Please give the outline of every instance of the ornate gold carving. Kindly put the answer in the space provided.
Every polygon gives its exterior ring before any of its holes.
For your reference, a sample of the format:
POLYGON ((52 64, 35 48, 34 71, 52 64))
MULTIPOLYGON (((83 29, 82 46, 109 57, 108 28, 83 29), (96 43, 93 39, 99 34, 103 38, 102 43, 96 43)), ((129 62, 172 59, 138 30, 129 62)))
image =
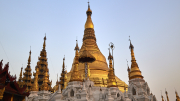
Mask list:
POLYGON ((2 100, 5 89, 5 87, 2 89, 0 89, 0 100, 2 100))
POLYGON ((30 67, 31 59, 31 51, 30 49, 29 55, 27 67, 25 69, 25 73, 23 73, 24 76, 22 80, 23 80, 24 85, 26 85, 27 86, 25 91, 28 92, 29 92, 32 85, 31 82, 31 74, 32 76, 31 71, 31 65, 30 67))
POLYGON ((167 101, 169 101, 168 93, 165 88, 165 92, 167 99, 167 101))
POLYGON ((162 101, 164 101, 164 99, 162 95, 161 94, 162 101))
MULTIPOLYGON (((97 43, 96 42, 96 38, 95 36, 94 25, 93 28, 85 28, 84 32, 83 43, 81 47, 79 53, 79 57, 82 54, 85 49, 87 49, 90 54, 94 56, 96 60, 92 63, 88 63, 90 72, 90 76, 89 78, 90 80, 94 78, 99 78, 97 79, 102 80, 103 77, 104 83, 99 84, 99 81, 97 80, 94 81, 96 87, 97 86, 101 86, 106 87, 107 85, 108 73, 109 69, 107 64, 105 56, 102 54, 98 47, 97 43)), ((115 75, 115 77, 119 90, 124 91, 124 82, 117 77, 115 75)), ((79 63, 78 68, 79 72, 81 75, 81 79, 84 79, 84 72, 85 68, 84 67, 84 63, 79 63)), ((72 67, 70 72, 67 73, 67 82, 69 82, 71 78, 71 76, 75 66, 74 63, 75 65, 75 58, 74 58, 72 67)), ((126 85, 127 87, 127 84, 126 85)))
POLYGON ((49 89, 48 81, 49 83, 48 76, 48 70, 46 70, 44 75, 43 82, 42 87, 41 85, 41 90, 43 90, 48 91, 49 89))
POLYGON ((91 16, 92 12, 89 5, 88 6, 88 10, 86 11, 87 17, 87 19, 85 25, 85 29, 88 28, 94 28, 93 21, 92 23, 91 16))
POLYGON ((24 85, 25 84, 22 77, 22 71, 23 67, 22 66, 21 70, 18 82, 16 83, 18 83, 20 88, 22 88, 24 85))
MULTIPOLYGON (((48 72, 49 72, 47 60, 47 55, 45 47, 46 49, 46 35, 44 38, 43 47, 42 51, 40 53, 40 57, 38 57, 39 61, 38 60, 36 68, 39 68, 38 78, 38 82, 40 90, 42 88, 43 88, 41 84, 42 84, 45 82, 43 81, 45 77, 46 80, 45 83, 47 83, 48 87, 48 90, 52 90, 51 85, 52 84, 49 80, 49 76, 48 72)), ((47 89, 46 87, 45 89, 47 89)))
POLYGON ((180 101, 180 99, 178 95, 177 91, 175 91, 176 97, 176 101, 180 101))
POLYGON ((34 77, 34 81, 31 91, 39 91, 38 76, 39 70, 39 68, 36 68, 36 72, 34 77))
POLYGON ((129 78, 130 80, 136 78, 142 78, 143 80, 143 77, 139 68, 136 62, 136 60, 134 54, 134 46, 131 44, 131 40, 130 42, 130 46, 129 47, 131 51, 131 57, 132 61, 131 59, 132 64, 131 62, 131 68, 129 74, 129 78))
POLYGON ((109 57, 108 55, 109 62, 109 66, 110 70, 109 68, 108 79, 108 83, 107 81, 108 85, 107 87, 117 87, 117 85, 114 72, 114 68, 112 66, 112 61, 113 57, 110 52, 109 50, 109 57))
POLYGON ((82 81, 81 77, 80 76, 78 68, 79 60, 78 61, 79 57, 78 52, 79 49, 78 44, 76 39, 75 55, 75 58, 74 69, 71 75, 71 77, 70 82, 75 81, 82 81))
MULTIPOLYGON (((64 56, 63 60, 62 73, 61 72, 60 82, 59 83, 61 87, 61 91, 66 88, 67 84, 67 77, 66 76, 67 72, 65 70, 65 65, 64 60, 65 62, 65 58, 64 56)), ((57 86, 59 86, 58 84, 57 86)))

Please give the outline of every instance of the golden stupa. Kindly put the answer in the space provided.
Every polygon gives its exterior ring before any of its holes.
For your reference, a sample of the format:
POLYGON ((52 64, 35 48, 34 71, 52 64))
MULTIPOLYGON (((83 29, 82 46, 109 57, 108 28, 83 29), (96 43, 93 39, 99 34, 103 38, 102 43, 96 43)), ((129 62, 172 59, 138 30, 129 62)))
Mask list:
MULTIPOLYGON (((96 40, 94 28, 93 21, 92 23, 91 16, 92 12, 88 3, 88 10, 86 12, 87 16, 87 20, 85 24, 85 27, 83 39, 83 43, 79 52, 79 57, 83 52, 83 51, 87 49, 89 53, 95 57, 95 61, 92 63, 88 63, 88 66, 90 70, 89 79, 94 82, 95 86, 98 86, 107 87, 108 73, 109 69, 106 60, 105 56, 102 54, 97 45, 96 40)), ((116 80, 118 88, 123 92, 124 92, 124 87, 127 87, 127 84, 126 84, 116 76, 116 80)), ((81 75, 81 78, 84 79, 85 77, 85 64, 81 63, 79 63, 79 65, 78 69, 81 75)), ((71 77, 71 73, 73 72, 75 64, 75 57, 74 59, 71 70, 67 75, 67 81, 69 82, 71 77)))

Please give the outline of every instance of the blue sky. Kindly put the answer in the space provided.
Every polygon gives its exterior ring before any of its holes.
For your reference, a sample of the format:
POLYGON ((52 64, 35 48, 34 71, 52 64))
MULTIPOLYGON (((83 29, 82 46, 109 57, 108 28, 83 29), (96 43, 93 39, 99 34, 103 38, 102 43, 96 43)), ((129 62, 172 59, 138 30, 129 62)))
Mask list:
MULTIPOLYGON (((114 54, 115 64, 115 74, 122 80, 128 84, 127 64, 126 59, 129 61, 129 66, 131 61, 128 38, 131 36, 131 41, 134 46, 135 56, 140 69, 144 78, 148 83, 151 90, 156 96, 159 101, 161 100, 160 95, 162 90, 164 97, 165 95, 164 91, 165 87, 169 93, 170 100, 175 100, 175 92, 174 88, 180 93, 180 81, 179 79, 180 63, 180 1, 178 0, 112 0, 114 1, 107 0, 91 0, 90 5, 92 12, 92 20, 94 24, 94 28, 98 46, 101 51, 107 59, 108 53, 109 43, 113 42, 115 46, 114 54)), ((50 0, 52 1, 44 0, 22 0, 10 1, 0 0, 0 59, 3 59, 3 64, 9 62, 11 74, 19 77, 20 69, 23 63, 24 68, 26 67, 29 54, 30 46, 32 51, 31 64, 32 71, 35 71, 35 67, 43 45, 43 39, 46 32, 47 39, 47 45, 46 47, 47 51, 48 65, 50 76, 53 82, 52 86, 54 86, 57 79, 57 73, 60 75, 62 67, 63 58, 65 54, 66 59, 65 63, 67 66, 67 72, 71 69, 72 62, 75 55, 74 49, 77 37, 79 46, 81 48, 84 31, 84 27, 86 20, 87 0, 80 0, 76 1, 70 0, 50 0)))

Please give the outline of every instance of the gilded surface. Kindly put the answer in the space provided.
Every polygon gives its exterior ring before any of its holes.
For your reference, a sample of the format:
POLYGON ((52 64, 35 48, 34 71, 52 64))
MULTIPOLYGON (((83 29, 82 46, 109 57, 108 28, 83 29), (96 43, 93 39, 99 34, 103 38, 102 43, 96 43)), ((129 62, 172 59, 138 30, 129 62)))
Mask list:
POLYGON ((107 87, 117 87, 116 81, 115 77, 114 70, 112 67, 112 61, 113 57, 111 55, 109 51, 109 57, 108 55, 109 63, 109 69, 110 67, 108 75, 108 79, 107 84, 108 82, 107 86, 108 85, 107 87))
POLYGON ((44 75, 43 82, 42 87, 41 85, 41 90, 43 90, 48 91, 49 89, 48 81, 49 83, 48 76, 48 70, 46 70, 44 75))
POLYGON ((23 87, 25 83, 22 78, 22 69, 24 68, 21 68, 21 70, 18 82, 16 83, 18 83, 20 88, 22 88, 23 87))
POLYGON ((5 87, 2 89, 0 89, 0 100, 2 100, 5 89, 5 87))
POLYGON ((36 73, 33 74, 35 74, 34 79, 34 81, 31 91, 39 91, 38 76, 39 70, 39 68, 36 68, 36 73))
POLYGON ((176 101, 180 101, 180 99, 178 95, 177 91, 175 91, 176 97, 176 101))
MULTIPOLYGON (((51 86, 52 82, 49 81, 49 76, 48 72, 49 72, 47 60, 47 55, 45 47, 46 49, 46 35, 44 38, 43 47, 42 51, 40 53, 40 57, 38 57, 39 61, 38 60, 36 68, 39 68, 38 79, 38 84, 40 91, 42 87, 43 89, 42 85, 44 81, 43 82, 45 74, 43 74, 47 72, 46 79, 45 83, 46 81, 48 85, 48 88, 51 92, 52 90, 51 86)), ((31 82, 34 83, 34 81, 31 82)))
POLYGON ((93 21, 92 23, 91 17, 92 11, 90 10, 90 6, 88 6, 88 9, 86 13, 87 13, 87 19, 85 25, 85 29, 88 28, 94 28, 93 21))
POLYGON ((134 54, 134 47, 131 43, 130 41, 130 47, 129 47, 131 51, 131 60, 132 64, 131 62, 131 68, 129 74, 129 78, 130 80, 136 78, 142 78, 143 80, 143 77, 139 68, 136 62, 134 54))
POLYGON ((61 91, 66 88, 67 84, 67 72, 65 70, 65 62, 64 64, 65 58, 63 58, 63 62, 62 71, 59 84, 56 86, 58 87, 60 83, 61 89, 61 91))
MULTIPOLYGON (((94 28, 94 25, 93 28, 86 28, 85 26, 83 41, 83 43, 79 52, 79 55, 81 55, 84 50, 87 49, 90 53, 90 54, 94 56, 96 60, 92 63, 88 63, 89 67, 90 75, 89 79, 93 81, 94 81, 95 85, 96 86, 100 86, 107 87, 108 72, 109 70, 106 60, 104 56, 100 51, 97 45, 96 40, 94 28)), ((119 90, 122 90, 120 91, 124 92, 124 82, 122 81, 117 77, 115 77, 119 90)), ((84 65, 83 63, 79 63, 79 65, 78 69, 81 75, 81 78, 84 79, 84 65)), ((69 82, 71 75, 72 71, 73 72, 74 69, 75 57, 73 63, 71 70, 67 75, 67 81, 69 82)), ((125 86, 127 87, 127 83, 125 86)), ((89 6, 88 10, 90 8, 89 6)))
POLYGON ((169 92, 165 91, 167 99, 167 101, 169 101, 168 93, 169 92))
MULTIPOLYGON (((22 78, 24 85, 26 85, 27 86, 25 91, 28 92, 30 91, 32 85, 31 82, 31 74, 32 76, 31 71, 31 65, 30 67, 31 59, 31 51, 30 49, 29 55, 27 67, 25 69, 25 73, 23 73, 24 77, 22 78)), ((21 86, 22 86, 22 85, 21 84, 21 86)))

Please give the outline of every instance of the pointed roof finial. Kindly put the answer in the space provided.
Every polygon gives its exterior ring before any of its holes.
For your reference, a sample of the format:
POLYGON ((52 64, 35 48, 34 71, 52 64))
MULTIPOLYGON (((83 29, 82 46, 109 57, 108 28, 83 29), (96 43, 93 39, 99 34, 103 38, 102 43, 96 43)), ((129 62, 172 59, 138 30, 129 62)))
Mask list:
POLYGON ((92 12, 90 8, 89 1, 88 2, 88 9, 87 12, 86 10, 87 18, 85 25, 85 29, 88 28, 93 28, 94 30, 94 26, 93 23, 91 19, 91 16, 92 12))
POLYGON ((31 53, 31 45, 30 47, 30 55, 31 53))
POLYGON ((129 35, 130 46, 129 47, 130 49, 134 49, 134 47, 131 42, 130 37, 129 35))
POLYGON ((90 8, 89 1, 90 0, 88 0, 87 4, 88 2, 88 8, 90 8))
POLYGON ((128 66, 127 71, 130 72, 130 70, 127 59, 126 58, 127 64, 127 68, 128 66))
POLYGON ((30 49, 28 61, 28 65, 30 65, 31 59, 31 51, 30 49))
POLYGON ((46 42, 46 32, 45 34, 43 46, 43 50, 45 50, 46 45, 45 40, 46 42))
POLYGON ((74 50, 79 50, 78 44, 78 40, 76 40, 76 46, 74 50))
POLYGON ((46 32, 45 35, 44 40, 46 40, 46 32))
POLYGON ((63 60, 64 62, 65 59, 65 54, 63 60))

